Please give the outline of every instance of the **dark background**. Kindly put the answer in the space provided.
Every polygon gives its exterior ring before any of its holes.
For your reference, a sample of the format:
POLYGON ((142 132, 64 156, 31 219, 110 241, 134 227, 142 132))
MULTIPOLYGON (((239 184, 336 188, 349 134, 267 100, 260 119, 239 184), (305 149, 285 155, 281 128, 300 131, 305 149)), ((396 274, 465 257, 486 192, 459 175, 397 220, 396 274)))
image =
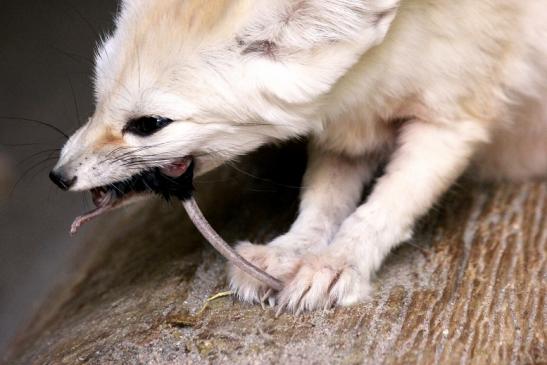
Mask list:
POLYGON ((68 237, 68 230, 72 219, 86 208, 83 195, 62 193, 49 182, 47 175, 55 160, 56 152, 51 150, 62 146, 64 138, 54 131, 36 124, 6 117, 30 118, 49 121, 70 135, 93 111, 92 82, 92 57, 100 36, 111 30, 113 17, 118 5, 116 0, 16 1, 0 0, 0 354, 17 331, 32 317, 32 313, 50 291, 69 271, 71 260, 81 248, 81 239, 68 237))

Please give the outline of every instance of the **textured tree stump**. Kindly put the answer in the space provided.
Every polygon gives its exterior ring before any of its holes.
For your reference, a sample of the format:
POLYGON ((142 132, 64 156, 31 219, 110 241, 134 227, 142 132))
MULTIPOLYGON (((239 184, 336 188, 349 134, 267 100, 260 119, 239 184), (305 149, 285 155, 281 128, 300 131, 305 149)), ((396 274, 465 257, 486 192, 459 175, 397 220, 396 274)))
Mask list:
MULTIPOLYGON (((286 314, 276 319, 273 310, 238 303, 227 297, 212 301, 201 311, 207 298, 226 289, 225 261, 206 245, 177 205, 153 202, 110 215, 95 225, 73 281, 57 291, 20 337, 6 363, 13 364, 145 364, 199 363, 366 364, 530 364, 547 362, 545 343, 546 329, 547 182, 478 186, 463 181, 449 193, 434 211, 420 223, 415 239, 394 251, 375 280, 376 291, 369 303, 296 316, 286 314)), ((281 151, 262 151, 242 164, 249 174, 227 168, 205 179, 199 185, 198 199, 212 223, 227 240, 251 238, 258 242, 268 240, 288 228, 297 208, 298 184, 305 163, 301 146, 288 146, 281 151)))

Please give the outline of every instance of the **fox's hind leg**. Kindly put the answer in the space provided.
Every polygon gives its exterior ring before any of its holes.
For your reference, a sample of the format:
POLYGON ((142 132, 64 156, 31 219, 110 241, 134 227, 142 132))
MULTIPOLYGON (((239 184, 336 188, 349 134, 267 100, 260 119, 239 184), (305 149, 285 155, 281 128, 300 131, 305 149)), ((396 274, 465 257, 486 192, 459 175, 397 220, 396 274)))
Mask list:
POLYGON ((515 120, 499 123, 503 126, 494 132, 491 143, 484 146, 477 155, 474 161, 474 169, 470 172, 471 176, 480 178, 484 180, 497 180, 501 179, 524 180, 531 178, 547 177, 547 101, 534 100, 520 107, 511 117, 515 120))

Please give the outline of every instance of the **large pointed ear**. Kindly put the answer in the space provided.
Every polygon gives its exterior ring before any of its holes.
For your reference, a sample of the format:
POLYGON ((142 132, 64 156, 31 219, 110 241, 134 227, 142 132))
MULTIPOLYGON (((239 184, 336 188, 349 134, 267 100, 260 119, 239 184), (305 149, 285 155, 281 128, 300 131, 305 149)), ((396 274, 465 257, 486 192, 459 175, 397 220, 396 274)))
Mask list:
POLYGON ((328 91, 341 76, 370 48, 382 42, 397 12, 399 0, 268 0, 266 5, 259 7, 251 23, 240 33, 238 40, 242 54, 248 56, 250 62, 263 71, 257 74, 274 94, 288 101, 306 102, 328 91))
MULTIPOLYGON (((308 49, 316 47, 322 44, 348 41, 365 42, 371 44, 380 42, 385 35, 395 15, 400 0, 273 0, 269 0, 267 6, 259 7, 253 23, 246 30, 250 37, 263 37, 281 47, 301 49, 308 49)), ((250 47, 249 52, 256 48, 256 44, 250 47)))

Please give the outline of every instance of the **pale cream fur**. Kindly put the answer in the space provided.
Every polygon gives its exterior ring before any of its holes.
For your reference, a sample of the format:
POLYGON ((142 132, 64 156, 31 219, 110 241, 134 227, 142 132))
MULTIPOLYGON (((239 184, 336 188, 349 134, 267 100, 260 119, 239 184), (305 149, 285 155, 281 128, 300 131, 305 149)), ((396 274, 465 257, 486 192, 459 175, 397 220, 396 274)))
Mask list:
POLYGON ((306 135, 311 137, 310 157, 299 216, 289 232, 265 246, 242 243, 237 248, 246 257, 286 283, 285 290, 276 294, 235 268, 230 269, 231 286, 242 300, 254 302, 264 299, 295 312, 359 302, 368 296, 371 278, 391 249, 411 236, 413 225, 471 164, 476 167, 469 174, 491 178, 506 176, 520 179, 544 176, 547 172, 547 2, 543 0, 259 0, 255 1, 235 0, 125 0, 116 29, 97 54, 97 110, 91 121, 73 136, 64 149, 58 168, 79 179, 72 190, 82 190, 124 179, 136 172, 126 170, 116 157, 120 150, 142 160, 140 170, 159 164, 145 156, 160 156, 165 160, 195 155, 198 175, 266 143, 306 135), (177 121, 147 139, 120 132, 129 119, 145 115, 159 115, 177 121), (360 191, 372 178, 379 162, 390 161, 366 202, 359 206, 360 191))

